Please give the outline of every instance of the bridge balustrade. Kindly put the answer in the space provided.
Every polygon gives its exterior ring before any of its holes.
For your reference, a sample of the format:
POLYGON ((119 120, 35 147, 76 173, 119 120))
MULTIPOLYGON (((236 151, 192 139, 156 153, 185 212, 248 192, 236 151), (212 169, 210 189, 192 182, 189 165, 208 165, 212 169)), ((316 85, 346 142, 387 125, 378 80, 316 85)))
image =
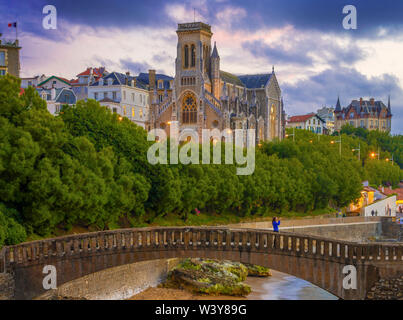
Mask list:
POLYGON ((232 251, 236 250, 243 251, 284 254, 297 256, 316 257, 324 259, 362 261, 386 261, 390 262, 403 260, 403 246, 396 244, 363 244, 284 232, 277 233, 263 230, 247 229, 235 229, 203 227, 178 227, 176 228, 160 228, 128 229, 69 236, 25 243, 13 246, 3 247, 0 258, 0 272, 5 272, 13 265, 28 264, 51 257, 61 257, 84 256, 94 253, 113 251, 138 250, 146 251, 181 250, 213 250, 232 251))

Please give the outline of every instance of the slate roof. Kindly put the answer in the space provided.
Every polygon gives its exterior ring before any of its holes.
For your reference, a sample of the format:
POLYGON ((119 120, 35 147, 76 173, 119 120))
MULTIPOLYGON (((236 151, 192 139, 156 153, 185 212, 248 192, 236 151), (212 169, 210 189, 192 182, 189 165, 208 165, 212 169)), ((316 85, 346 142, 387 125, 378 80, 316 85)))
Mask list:
POLYGON ((261 88, 265 86, 269 81, 271 78, 272 74, 257 74, 255 75, 243 75, 238 77, 245 86, 249 89, 257 88, 261 88))
MULTIPOLYGON (((73 90, 68 88, 55 88, 56 93, 56 97, 55 101, 58 102, 62 103, 75 104, 76 102, 76 95, 75 95, 73 90), (63 91, 67 91, 67 92, 72 94, 68 96, 74 97, 73 98, 73 99, 67 102, 64 95, 61 95, 63 91)), ((51 94, 51 90, 53 89, 37 88, 37 92, 41 95, 42 92, 44 92, 48 95, 50 96, 51 94)))
MULTIPOLYGON (((163 74, 156 74, 155 77, 156 77, 156 81, 155 85, 157 85, 157 81, 159 80, 163 80, 164 82, 164 88, 168 89, 170 88, 169 83, 172 80, 174 80, 174 78, 163 74)), ((140 73, 137 78, 138 80, 147 85, 149 85, 149 73, 140 73)))
POLYGON ((239 78, 239 77, 233 74, 223 71, 220 70, 220 75, 221 79, 227 83, 234 84, 240 86, 244 86, 244 84, 239 78))
MULTIPOLYGON (((126 74, 115 72, 113 72, 103 77, 104 83, 105 84, 107 84, 108 79, 111 78, 113 79, 112 84, 113 85, 125 85, 127 79, 129 84, 132 80, 136 79, 136 87, 142 89, 147 90, 147 85, 141 81, 138 80, 138 77, 128 76, 126 74)), ((95 82, 90 86, 98 86, 99 84, 99 80, 95 82)))

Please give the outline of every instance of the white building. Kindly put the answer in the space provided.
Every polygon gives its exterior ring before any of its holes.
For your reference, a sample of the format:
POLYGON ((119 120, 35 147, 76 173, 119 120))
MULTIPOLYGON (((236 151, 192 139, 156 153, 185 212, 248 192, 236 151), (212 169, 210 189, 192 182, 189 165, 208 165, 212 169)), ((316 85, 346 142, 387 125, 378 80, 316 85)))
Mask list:
POLYGON ((37 87, 48 89, 54 88, 58 89, 63 88, 70 88, 71 86, 71 84, 69 80, 61 77, 55 76, 50 76, 43 81, 38 84, 37 87))
POLYGON ((287 121, 286 127, 288 128, 292 128, 308 130, 315 133, 320 134, 326 133, 326 122, 317 115, 318 114, 310 113, 312 114, 294 116, 290 117, 287 121))
POLYGON ((63 105, 72 105, 76 104, 77 98, 73 91, 69 88, 53 88, 49 89, 41 88, 37 88, 37 90, 42 99, 46 101, 48 111, 53 115, 59 114, 63 105))
POLYGON ((44 82, 47 78, 43 73, 41 76, 37 75, 37 76, 25 78, 21 78, 21 88, 27 88, 30 86, 37 87, 39 84, 40 83, 44 82))
POLYGON ((133 77, 128 73, 124 74, 116 72, 112 72, 89 86, 88 91, 88 98, 99 101, 101 105, 108 107, 111 111, 129 119, 141 127, 146 128, 146 124, 149 120, 149 93, 147 85, 133 77))

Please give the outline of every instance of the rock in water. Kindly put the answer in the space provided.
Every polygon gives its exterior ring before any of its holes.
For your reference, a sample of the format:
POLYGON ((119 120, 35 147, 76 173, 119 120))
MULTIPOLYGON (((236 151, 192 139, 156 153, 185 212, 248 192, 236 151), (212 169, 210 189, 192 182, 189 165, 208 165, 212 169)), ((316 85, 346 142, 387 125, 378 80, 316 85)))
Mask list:
POLYGON ((255 277, 267 277, 272 276, 271 270, 268 268, 257 265, 249 264, 243 264, 247 267, 248 271, 248 276, 255 277))
POLYGON ((247 285, 242 283, 246 278, 248 274, 248 269, 243 264, 234 262, 226 261, 195 259, 185 259, 175 268, 169 273, 167 281, 163 287, 184 289, 196 293, 215 295, 246 296, 251 292, 251 288, 247 285))

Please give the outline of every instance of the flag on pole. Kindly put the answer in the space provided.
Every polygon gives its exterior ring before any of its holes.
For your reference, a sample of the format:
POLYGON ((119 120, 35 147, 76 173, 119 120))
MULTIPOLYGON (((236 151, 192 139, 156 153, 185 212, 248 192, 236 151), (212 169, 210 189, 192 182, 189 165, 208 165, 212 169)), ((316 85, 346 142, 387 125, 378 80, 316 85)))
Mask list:
POLYGON ((8 23, 8 27, 13 27, 17 28, 17 22, 12 22, 14 23, 8 23))

